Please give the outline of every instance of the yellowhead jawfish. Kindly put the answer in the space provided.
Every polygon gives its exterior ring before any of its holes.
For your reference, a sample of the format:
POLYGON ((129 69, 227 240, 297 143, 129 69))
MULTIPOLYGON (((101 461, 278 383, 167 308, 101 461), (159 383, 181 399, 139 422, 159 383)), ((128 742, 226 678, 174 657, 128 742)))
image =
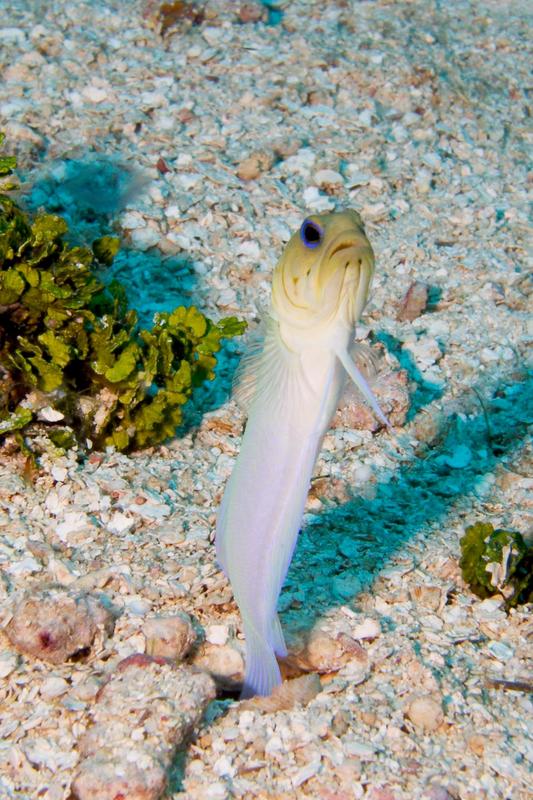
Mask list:
POLYGON ((246 643, 246 670, 242 696, 267 695, 282 681, 276 655, 285 656, 287 652, 277 612, 278 597, 293 554, 317 454, 338 402, 347 374, 354 380, 378 416, 385 420, 371 392, 350 355, 355 326, 367 300, 374 269, 374 256, 358 212, 349 210, 306 217, 299 231, 292 236, 273 274, 271 307, 266 321, 263 345, 244 359, 237 394, 247 407, 248 419, 239 454, 225 491, 217 521, 216 542, 218 561, 231 583, 242 617, 246 643))

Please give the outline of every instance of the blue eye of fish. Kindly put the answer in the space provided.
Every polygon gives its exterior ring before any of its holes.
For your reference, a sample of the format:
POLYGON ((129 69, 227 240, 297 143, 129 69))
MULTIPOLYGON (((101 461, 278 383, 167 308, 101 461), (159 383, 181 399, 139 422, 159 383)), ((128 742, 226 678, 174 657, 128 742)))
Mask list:
POLYGON ((312 249, 320 245, 322 241, 324 233, 322 228, 316 223, 311 220, 307 219, 302 224, 300 231, 300 237, 305 246, 312 249))

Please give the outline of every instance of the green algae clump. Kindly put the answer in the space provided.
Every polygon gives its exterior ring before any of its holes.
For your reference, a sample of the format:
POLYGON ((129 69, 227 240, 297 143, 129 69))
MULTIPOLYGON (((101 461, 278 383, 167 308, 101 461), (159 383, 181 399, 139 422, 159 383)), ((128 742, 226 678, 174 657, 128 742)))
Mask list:
MULTIPOLYGON (((95 241, 92 248, 72 246, 66 242, 67 224, 59 215, 39 214, 33 220, 5 193, 0 195, 0 437, 13 433, 22 447, 21 434, 31 439, 32 431, 55 431, 50 440, 68 441, 72 431, 78 441, 101 449, 111 445, 122 451, 156 444, 173 435, 182 418, 182 406, 191 396, 194 388, 212 379, 222 339, 242 334, 247 324, 231 316, 215 324, 194 307, 179 307, 169 313, 157 313, 152 330, 138 329, 136 312, 127 307, 124 288, 115 281, 106 287, 95 274, 99 265, 110 265, 117 251, 119 241, 109 236, 95 241)), ((0 157, 0 175, 9 175, 17 164, 12 157, 0 157)))
POLYGON ((533 600, 533 548, 527 545, 520 533, 501 529, 496 529, 489 523, 480 522, 468 527, 460 541, 461 553, 460 565, 463 578, 477 596, 484 599, 501 592, 506 601, 506 606, 510 607, 533 600))

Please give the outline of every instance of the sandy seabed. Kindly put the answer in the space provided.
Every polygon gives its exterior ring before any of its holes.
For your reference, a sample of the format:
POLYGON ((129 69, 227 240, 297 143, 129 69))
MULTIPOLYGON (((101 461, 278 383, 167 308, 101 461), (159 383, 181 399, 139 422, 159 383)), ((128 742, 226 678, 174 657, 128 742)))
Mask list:
MULTIPOLYGON (((81 242, 112 228, 126 245, 112 268, 147 322, 155 310, 193 302, 215 319, 233 313, 246 319, 252 332, 268 299, 271 271, 290 234, 307 213, 351 206, 361 212, 377 256, 376 280, 357 336, 379 351, 388 370, 406 370, 411 400, 406 419, 391 435, 338 424, 325 438, 295 558, 280 600, 282 622, 295 651, 314 640, 307 668, 323 674, 312 697, 277 710, 238 704, 228 693, 213 701, 198 688, 198 703, 209 703, 201 723, 190 712, 193 740, 146 723, 147 710, 116 738, 111 710, 106 768, 125 776, 122 796, 102 769, 90 795, 75 787, 77 798, 156 798, 163 789, 142 760, 133 780, 131 751, 158 759, 170 777, 164 797, 217 800, 224 798, 319 798, 323 800, 524 800, 531 797, 531 622, 525 606, 505 613, 501 597, 480 601, 464 586, 458 565, 459 541, 466 525, 482 520, 529 534, 531 527, 526 365, 532 318, 527 316, 528 75, 531 28, 527 2, 293 0, 271 8, 221 0, 202 3, 203 19, 179 20, 162 35, 159 3, 109 1, 48 3, 17 0, 5 6, 0 19, 0 129, 19 161, 22 203, 64 214, 81 242), (412 321, 398 320, 399 303, 416 280, 430 287, 428 307, 412 321)), ((186 659, 216 673, 219 686, 235 686, 242 677, 243 635, 230 588, 214 563, 213 533, 218 504, 240 444, 244 418, 228 392, 241 342, 233 342, 222 353, 217 381, 198 394, 180 436, 163 446, 128 456, 112 453, 43 458, 33 486, 24 482, 21 458, 4 453, 0 469, 0 617, 7 626, 19 602, 47 584, 94 593, 121 611, 111 633, 101 628, 88 657, 55 665, 20 654, 3 633, 0 643, 0 798, 68 799, 92 725, 101 717, 101 688, 122 659, 147 649, 147 622, 159 615, 191 614, 201 642, 186 659)), ((167 675, 160 683, 180 694, 167 675)))

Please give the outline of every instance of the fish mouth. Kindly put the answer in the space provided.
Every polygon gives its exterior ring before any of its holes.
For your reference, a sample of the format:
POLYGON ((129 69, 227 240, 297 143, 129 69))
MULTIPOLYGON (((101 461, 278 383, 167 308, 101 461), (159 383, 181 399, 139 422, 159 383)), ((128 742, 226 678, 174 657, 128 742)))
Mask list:
POLYGON ((365 303, 373 271, 373 253, 366 237, 345 231, 338 236, 331 244, 324 261, 326 268, 322 274, 321 279, 323 298, 323 303, 326 296, 330 298, 333 305, 345 320, 347 325, 352 325, 358 317, 365 303))
POLYGON ((323 285, 331 280, 342 271, 347 272, 352 272, 357 268, 361 269, 366 256, 367 248, 365 239, 346 232, 337 237, 331 244, 329 249, 324 258, 322 274, 320 280, 323 285))
POLYGON ((352 249, 356 246, 356 242, 354 240, 350 240, 352 241, 339 243, 333 246, 331 251, 328 255, 329 258, 331 258, 339 252, 345 250, 352 249))
POLYGON ((335 257, 335 263, 338 264, 338 256, 340 252, 350 256, 345 266, 361 266, 368 248, 367 239, 363 236, 354 236, 353 232, 347 232, 345 231, 337 236, 335 240, 332 242, 328 251, 325 255, 324 263, 330 263, 335 257))

